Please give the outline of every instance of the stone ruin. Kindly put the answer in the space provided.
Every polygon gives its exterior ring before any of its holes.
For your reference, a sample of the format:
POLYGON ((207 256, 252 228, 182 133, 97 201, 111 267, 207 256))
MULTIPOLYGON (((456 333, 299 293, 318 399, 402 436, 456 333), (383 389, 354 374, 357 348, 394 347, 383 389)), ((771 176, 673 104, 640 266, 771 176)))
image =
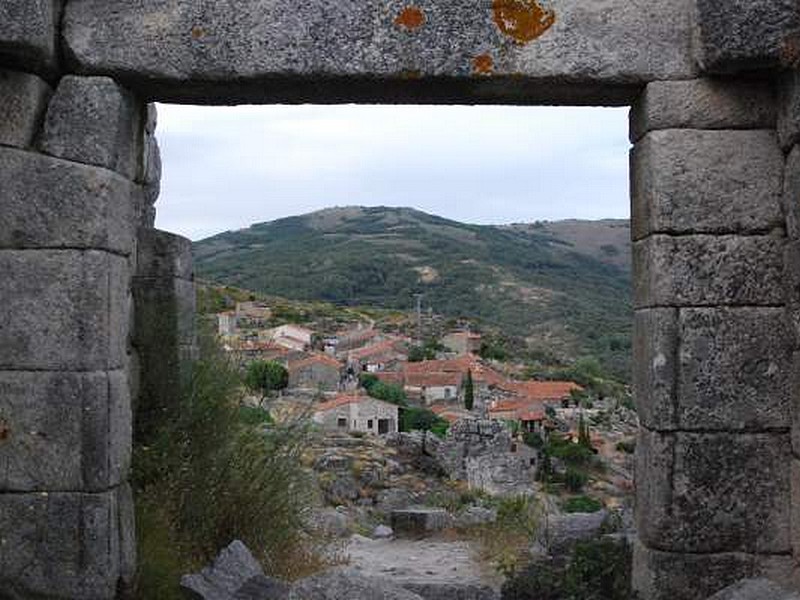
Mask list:
POLYGON ((112 599, 125 591, 135 572, 135 539, 129 477, 133 408, 144 396, 169 397, 182 377, 182 361, 195 353, 190 243, 152 228, 160 171, 152 101, 206 104, 340 102, 631 106, 631 163, 635 296, 635 391, 642 427, 638 445, 634 585, 646 600, 700 600, 743 577, 764 576, 797 589, 796 567, 800 549, 800 430, 798 426, 800 293, 800 19, 795 0, 309 0, 300 3, 283 0, 0 0, 0 598, 112 599))

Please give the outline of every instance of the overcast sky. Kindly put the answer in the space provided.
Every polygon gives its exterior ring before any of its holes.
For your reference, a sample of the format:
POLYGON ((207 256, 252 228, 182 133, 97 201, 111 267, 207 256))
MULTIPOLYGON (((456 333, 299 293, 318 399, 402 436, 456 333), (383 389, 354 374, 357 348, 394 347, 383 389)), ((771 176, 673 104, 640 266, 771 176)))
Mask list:
POLYGON ((332 206, 359 205, 409 206, 445 217, 472 223, 491 224, 572 218, 629 217, 627 109, 392 106, 248 106, 228 108, 160 105, 158 131, 164 165, 161 197, 158 202, 157 227, 198 239, 228 230, 332 206))

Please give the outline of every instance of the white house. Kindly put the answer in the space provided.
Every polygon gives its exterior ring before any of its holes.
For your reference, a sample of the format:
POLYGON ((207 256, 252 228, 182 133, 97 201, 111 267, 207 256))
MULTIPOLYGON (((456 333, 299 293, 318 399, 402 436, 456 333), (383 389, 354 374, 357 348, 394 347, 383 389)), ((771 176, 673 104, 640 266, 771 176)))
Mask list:
POLYGON ((303 351, 311 345, 313 333, 311 330, 300 326, 288 324, 277 327, 267 332, 268 339, 274 343, 293 350, 303 351))
POLYGON ((335 399, 320 404, 316 407, 313 419, 315 423, 330 431, 353 432, 361 432, 381 435, 398 432, 399 422, 399 409, 397 405, 372 398, 367 396, 349 395, 338 395, 335 399))

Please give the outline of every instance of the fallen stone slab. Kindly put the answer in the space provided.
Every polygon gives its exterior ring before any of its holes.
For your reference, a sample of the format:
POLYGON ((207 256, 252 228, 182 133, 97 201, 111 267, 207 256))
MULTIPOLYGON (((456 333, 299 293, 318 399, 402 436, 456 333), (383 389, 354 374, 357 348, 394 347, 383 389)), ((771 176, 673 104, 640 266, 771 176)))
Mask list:
POLYGON ((289 595, 288 600, 424 600, 421 596, 381 579, 376 579, 342 571, 330 571, 297 582, 293 587, 289 595))
POLYGON ((181 587, 186 591, 188 596, 197 600, 279 600, 288 596, 288 586, 282 582, 266 577, 261 566, 243 542, 235 540, 220 553, 211 566, 205 568, 200 573, 185 575, 181 580, 181 587))
POLYGON ((769 580, 762 578, 756 579, 749 579, 738 582, 713 595, 709 600, 800 600, 800 595, 786 590, 769 580))
POLYGON ((412 507, 407 509, 393 510, 391 513, 391 526, 397 536, 421 536, 445 529, 451 524, 451 518, 446 510, 437 508, 412 507))
POLYGON ((245 583, 234 595, 234 600, 287 600, 291 590, 291 586, 281 581, 262 575, 256 575, 245 583))
POLYGON ((431 582, 420 582, 416 583, 403 583, 403 587, 417 594, 425 600, 500 600, 500 593, 496 590, 488 586, 476 584, 470 584, 431 582))

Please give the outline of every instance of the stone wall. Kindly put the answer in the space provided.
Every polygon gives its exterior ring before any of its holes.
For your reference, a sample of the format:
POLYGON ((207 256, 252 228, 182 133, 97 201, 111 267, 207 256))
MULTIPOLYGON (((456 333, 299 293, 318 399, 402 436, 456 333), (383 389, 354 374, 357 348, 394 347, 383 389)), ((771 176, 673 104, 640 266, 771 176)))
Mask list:
MULTIPOLYGON (((0 71, 0 231, 0 272, 2 276, 0 310, 0 527, 0 597, 111 598, 133 576, 135 561, 132 496, 127 483, 131 453, 130 316, 132 308, 131 279, 136 263, 136 227, 140 208, 143 103, 109 78, 67 76, 55 88, 32 72, 0 71)), ((37 55, 35 65, 50 64, 37 55)))
POLYGON ((359 0, 292 2, 284 0, 143 0, 134 3, 99 0, 0 0, 0 591, 0 598, 112 599, 131 581, 135 560, 129 472, 133 400, 169 403, 194 349, 191 263, 187 241, 152 230, 160 171, 154 113, 144 102, 405 102, 634 105, 631 115, 635 307, 635 390, 643 427, 638 445, 635 583, 645 599, 702 599, 741 576, 763 575, 790 583, 800 551, 799 333, 800 321, 800 79, 800 20, 795 0, 502 0, 359 0))

